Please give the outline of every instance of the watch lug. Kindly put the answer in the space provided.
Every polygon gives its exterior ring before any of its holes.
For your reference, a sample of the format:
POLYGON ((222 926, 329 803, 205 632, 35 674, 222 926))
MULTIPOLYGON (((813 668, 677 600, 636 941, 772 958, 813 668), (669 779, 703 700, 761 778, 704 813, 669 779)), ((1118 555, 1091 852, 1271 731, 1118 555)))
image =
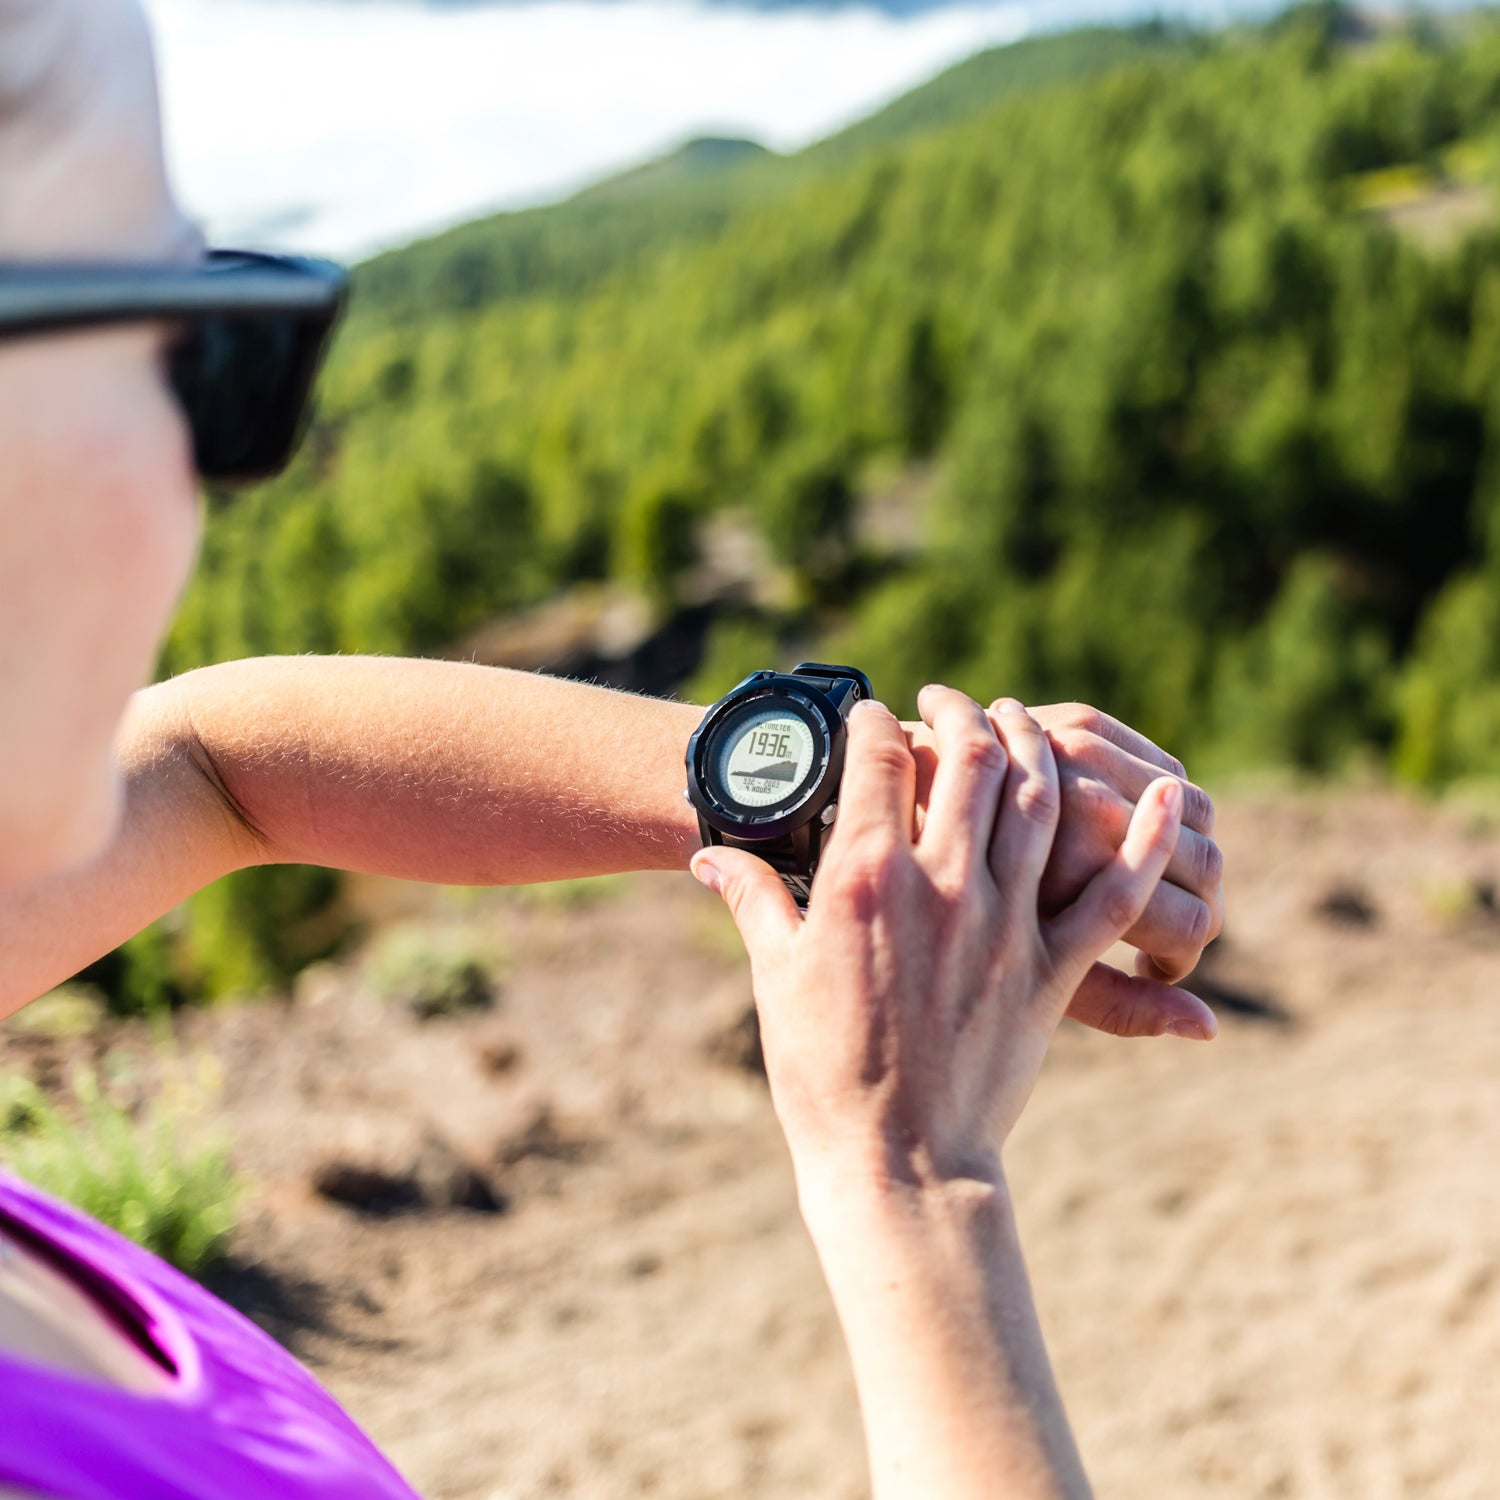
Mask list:
POLYGON ((839 712, 845 716, 854 702, 874 698, 873 689, 868 677, 859 669, 847 666, 807 661, 794 666, 791 675, 812 679, 832 701, 839 712))

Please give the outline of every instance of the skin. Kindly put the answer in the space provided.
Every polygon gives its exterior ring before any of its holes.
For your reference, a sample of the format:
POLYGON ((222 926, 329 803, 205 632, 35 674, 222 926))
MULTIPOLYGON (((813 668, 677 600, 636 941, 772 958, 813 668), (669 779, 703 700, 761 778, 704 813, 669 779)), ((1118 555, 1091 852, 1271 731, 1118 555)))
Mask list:
MULTIPOLYGON (((6 440, 0 478, 0 686, 6 711, 0 715, 0 886, 97 853, 112 834, 121 795, 110 743, 130 694, 150 673, 158 641, 196 550, 197 502, 185 431, 160 372, 167 331, 152 327, 11 345, 0 359, 0 406, 6 440)), ((152 53, 144 18, 131 0, 0 0, 0 260, 188 260, 199 253, 199 238, 175 204, 163 160, 152 53)))
MULTIPOLYGON (((684 869, 699 846, 698 823, 682 797, 684 752, 702 709, 536 676, 459 664, 362 658, 279 658, 244 661, 194 672, 135 695, 116 742, 125 791, 122 823, 100 855, 55 875, 0 892, 0 1014, 6 1014, 60 982, 216 878, 256 863, 301 862, 446 884, 507 885, 637 869, 684 869)), ((1077 724, 1081 710, 1049 710, 1072 777, 1066 795, 1077 809, 1048 866, 1053 905, 1067 901, 1115 850, 1115 817, 1161 770, 1077 724)), ((1212 1012, 1188 992, 1099 966, 1073 1001, 1074 1018, 1118 1034, 1212 1036, 1212 1012)), ((1163 882, 1134 937, 1190 969, 1220 905, 1218 850, 1207 837, 1185 831, 1172 858, 1183 882, 1200 881, 1198 896, 1163 882)), ((906 730, 919 767, 919 807, 938 767, 932 731, 920 722, 906 730)))
MULTIPOLYGON (((120 715, 150 664, 197 545, 196 487, 181 419, 160 375, 167 331, 153 326, 10 346, 0 363, 0 625, 0 888, 97 856, 113 836, 122 806, 123 777, 111 749, 120 715)), ((149 34, 136 6, 113 0, 0 0, 0 261, 101 259, 155 261, 196 257, 202 242, 174 203, 163 162, 149 34)), ((102 1382, 145 1393, 162 1389, 162 1375, 98 1306, 29 1249, 0 1235, 0 1347, 102 1382)), ((27 1500, 1 1484, 0 1500, 27 1500)))
MULTIPOLYGON (((192 561, 199 517, 185 431, 162 376, 166 330, 148 328, 33 341, 0 354, 0 1009, 12 1010, 213 878, 256 861, 300 860, 449 883, 510 883, 629 868, 693 868, 725 896, 749 947, 775 1103, 794 1155, 802 1204, 850 1339, 879 1496, 1079 1496, 1087 1489, 1036 1326, 1003 1174, 1002 1149, 1063 1013, 1123 1034, 1214 1034, 1206 1006, 1160 981, 1189 971, 1222 918, 1211 806, 1158 748, 1078 705, 1030 714, 1003 700, 988 711, 943 688, 923 694, 921 723, 904 727, 874 705, 856 711, 839 823, 804 923, 767 867, 742 852, 702 851, 681 795, 682 753, 698 709, 454 664, 309 659, 237 663, 137 692, 192 561), (1125 933, 1144 951, 1133 978, 1097 965, 1106 945, 1125 933)), ((194 256, 199 242, 174 205, 161 157, 149 39, 133 0, 0 0, 0 259, 194 256)), ((82 1359, 104 1380, 136 1379, 118 1332, 94 1305, 32 1279, 0 1288, 0 1347, 52 1362, 82 1359)))
POLYGON ((919 702, 940 753, 926 816, 914 837, 918 769, 900 724, 878 704, 859 706, 851 719, 844 810, 804 922, 767 866, 741 851, 703 851, 693 872, 727 901, 750 955, 770 1087, 797 1169, 800 1201, 845 1329, 863 1409, 877 1500, 1083 1500, 1090 1491, 1048 1363, 1025 1272, 1003 1169, 1002 1148, 1033 1089, 1051 1037, 1075 989, 1104 950, 1138 920, 1176 845, 1184 792, 1175 777, 1159 777, 1140 798, 1121 848, 1068 905, 1043 918, 1038 901, 1062 803, 1055 757, 1043 728, 1015 702, 1003 702, 992 717, 949 688, 928 687, 919 702))
POLYGON ((6 259, 79 259, 144 260, 197 255, 202 242, 196 229, 179 210, 170 186, 162 148, 155 66, 148 26, 135 0, 0 0, 0 184, 0 254, 6 259))

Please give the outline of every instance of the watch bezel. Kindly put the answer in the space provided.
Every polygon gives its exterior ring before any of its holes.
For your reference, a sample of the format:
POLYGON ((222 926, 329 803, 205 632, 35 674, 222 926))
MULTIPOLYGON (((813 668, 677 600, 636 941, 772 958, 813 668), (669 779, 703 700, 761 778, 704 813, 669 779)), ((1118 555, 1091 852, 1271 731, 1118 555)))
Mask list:
POLYGON ((721 834, 747 841, 776 840, 787 836, 818 818, 830 799, 827 789, 839 787, 844 755, 843 719, 827 695, 804 680, 774 672, 758 672, 747 678, 709 710, 690 739, 687 756, 689 800, 707 823, 721 834), (806 778, 788 798, 756 811, 722 796, 715 785, 714 764, 721 730, 742 710, 764 698, 786 705, 811 728, 814 741, 814 764, 806 778))

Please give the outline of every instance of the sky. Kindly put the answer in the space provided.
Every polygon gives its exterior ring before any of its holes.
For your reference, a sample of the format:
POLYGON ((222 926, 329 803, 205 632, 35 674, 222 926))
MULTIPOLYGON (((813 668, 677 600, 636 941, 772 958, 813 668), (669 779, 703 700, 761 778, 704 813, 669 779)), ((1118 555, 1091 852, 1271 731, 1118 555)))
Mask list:
POLYGON ((496 208, 543 202, 705 133, 747 135, 778 149, 796 148, 859 117, 977 49, 1025 35, 1029 19, 1020 4, 959 4, 903 21, 866 9, 764 13, 671 0, 564 0, 440 9, 388 0, 146 0, 157 34, 168 144, 179 191, 216 240, 353 257, 496 208))
POLYGON ((976 50, 1086 21, 1131 22, 1162 13, 1212 24, 1277 8, 1282 0, 962 0, 904 19, 855 3, 825 9, 815 0, 770 12, 699 0, 520 0, 435 6, 415 0, 143 0, 156 30, 169 149, 180 193, 217 243, 359 257, 490 211, 552 201, 598 178, 665 152, 696 134, 746 135, 779 150, 796 149, 872 111, 976 50))

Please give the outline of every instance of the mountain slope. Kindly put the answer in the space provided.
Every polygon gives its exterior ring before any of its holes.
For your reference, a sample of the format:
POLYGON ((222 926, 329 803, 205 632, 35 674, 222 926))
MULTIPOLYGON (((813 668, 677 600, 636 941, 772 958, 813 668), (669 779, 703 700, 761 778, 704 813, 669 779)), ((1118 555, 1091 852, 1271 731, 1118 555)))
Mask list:
POLYGON ((1095 27, 1026 39, 978 53, 863 120, 807 149, 802 159, 822 165, 846 161, 856 154, 966 121, 1003 99, 1094 76, 1111 68, 1168 50, 1188 50, 1196 34, 1185 28, 1158 21, 1127 28, 1095 27))
POLYGON ((698 137, 690 140, 663 156, 607 178, 579 192, 571 201, 576 204, 635 198, 659 199, 683 188, 754 163, 769 163, 776 155, 759 143, 748 139, 729 137, 698 137))
POLYGON ((1156 24, 1128 28, 1097 28, 1030 39, 975 55, 844 132, 791 157, 779 157, 750 141, 694 140, 666 156, 596 184, 563 203, 479 220, 366 262, 357 271, 356 317, 373 322, 400 323, 449 311, 471 312, 492 303, 539 295, 574 296, 661 253, 714 240, 736 216, 795 190, 810 175, 842 172, 864 155, 975 117, 1005 98, 1101 73, 1128 61, 1186 46, 1190 34, 1156 24))
MULTIPOLYGON (((1480 20, 1452 41, 1400 35, 1347 50, 1325 9, 1264 32, 1240 34, 1001 102, 972 120, 859 154, 838 170, 794 172, 761 160, 638 197, 577 202, 536 224, 613 213, 637 235, 634 261, 606 265, 608 248, 561 242, 581 291, 535 291, 393 324, 356 314, 329 364, 319 417, 291 474, 215 513, 164 663, 171 671, 266 651, 446 652, 496 619, 579 590, 626 600, 667 626, 693 612, 711 629, 654 684, 708 696, 752 667, 799 656, 861 661, 886 700, 905 709, 924 680, 1045 703, 1063 695, 1096 702, 1207 769, 1280 764, 1328 772, 1362 759, 1426 784, 1500 771, 1500 241, 1482 227, 1441 256, 1396 233, 1352 188, 1474 157, 1484 182, 1500 175, 1500 24, 1480 20), (640 206, 687 202, 712 188, 724 213, 716 232, 662 247, 640 206), (732 597, 703 589, 731 551, 755 585, 732 597), (897 508, 899 529, 866 524, 897 508)), ((289 888, 287 871, 259 870, 196 897, 182 971, 219 990, 295 967, 320 887, 289 888)))

